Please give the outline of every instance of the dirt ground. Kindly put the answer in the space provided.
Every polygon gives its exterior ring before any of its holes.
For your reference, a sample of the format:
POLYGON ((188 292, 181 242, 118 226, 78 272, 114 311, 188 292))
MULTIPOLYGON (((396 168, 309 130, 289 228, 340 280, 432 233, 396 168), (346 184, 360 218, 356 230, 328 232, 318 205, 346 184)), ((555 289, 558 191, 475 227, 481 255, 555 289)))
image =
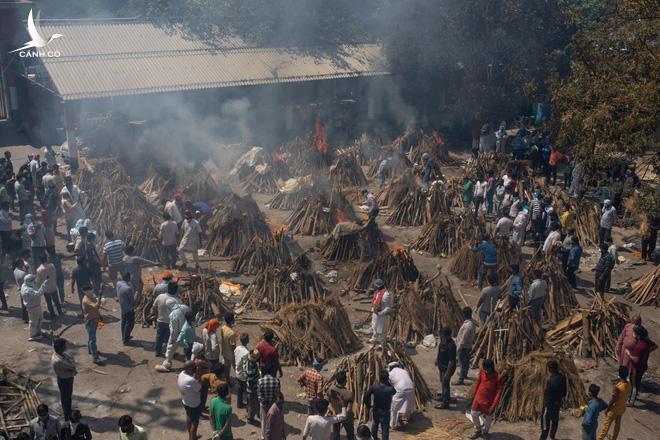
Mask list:
MULTIPOLYGON (((185 417, 176 383, 176 373, 157 373, 153 367, 161 362, 153 353, 154 329, 137 327, 133 333, 137 345, 130 347, 123 346, 120 339, 118 302, 109 297, 104 304, 106 325, 97 335, 99 349, 105 362, 103 366, 95 366, 86 350, 86 334, 80 318, 77 297, 71 296, 69 275, 75 261, 68 255, 64 261, 66 276, 66 317, 56 321, 44 320, 45 329, 63 333, 78 364, 79 373, 74 384, 74 406, 82 411, 85 422, 90 425, 95 439, 117 439, 117 419, 123 414, 131 414, 136 424, 146 427, 150 438, 186 439, 185 417)), ((11 312, 0 312, 0 332, 5 336, 0 347, 0 362, 43 382, 38 390, 42 401, 48 404, 55 415, 61 412, 57 387, 50 363, 51 351, 50 342, 27 342, 27 327, 20 318, 20 304, 11 275, 5 267, 2 274, 11 312)), ((620 438, 639 440, 658 438, 660 374, 660 350, 652 354, 638 406, 627 410, 624 416, 620 438)), ((391 433, 393 439, 414 438, 416 434, 438 432, 430 430, 434 426, 454 427, 462 426, 465 420, 464 413, 469 404, 467 396, 469 385, 452 388, 452 396, 457 400, 450 410, 438 410, 429 405, 413 419, 406 432, 391 433)), ((283 390, 286 397, 285 416, 289 438, 299 438, 305 421, 304 399, 296 382, 301 370, 294 366, 284 367, 283 390)), ((596 367, 580 373, 586 385, 596 383, 600 385, 602 398, 608 399, 616 373, 616 362, 610 359, 599 359, 596 367)), ((616 288, 650 270, 652 265, 643 263, 631 253, 621 249, 626 262, 614 268, 612 287, 616 288)), ((538 439, 538 423, 530 422, 514 424, 499 422, 493 426, 491 439, 538 439)), ((432 390, 439 389, 439 379, 434 365, 435 349, 428 350, 421 346, 410 353, 432 390)), ((578 299, 582 305, 590 300, 589 291, 593 285, 594 249, 585 249, 586 253, 579 277, 578 299)), ((395 242, 405 245, 417 236, 420 228, 387 227, 382 213, 377 222, 390 243, 395 242)), ((354 265, 324 266, 317 253, 312 250, 311 255, 318 271, 324 274, 333 268, 339 271, 339 282, 328 285, 333 292, 342 292, 354 265)), ((448 260, 415 253, 413 257, 418 268, 427 275, 434 275, 439 268, 447 274, 448 260)), ((580 420, 567 411, 561 415, 558 439, 580 439, 580 420)), ((652 307, 632 308, 640 312, 653 340, 660 341, 660 312, 652 307)), ((366 308, 365 297, 348 293, 342 297, 353 323, 365 319, 367 315, 354 309, 366 308)), ((258 439, 258 428, 245 423, 245 413, 235 409, 238 419, 232 429, 236 439, 258 439)), ((477 303, 478 290, 469 283, 462 282, 449 275, 455 293, 459 291, 472 307, 477 303)), ((269 210, 266 206, 269 196, 254 195, 271 224, 281 224, 289 212, 269 210)), ((239 318, 236 330, 251 334, 251 347, 256 344, 260 334, 258 326, 243 324, 239 318)), ((303 249, 314 248, 325 237, 295 237, 303 249)), ((615 230, 615 242, 620 245, 634 237, 634 230, 615 230)), ((207 418, 200 422, 200 433, 203 439, 210 438, 211 430, 207 418)), ((336 364, 336 359, 327 364, 324 374, 328 377, 336 364)), ((214 270, 228 269, 229 261, 214 264, 214 270)), ((57 250, 66 254, 63 240, 58 237, 57 250)), ((14 158, 25 152, 26 148, 15 148, 14 158)), ((464 435, 437 438, 466 438, 471 431, 467 430, 464 435)), ((180 354, 174 368, 182 366, 180 354)), ((152 268, 154 275, 158 276, 161 268, 152 268)), ((449 174, 461 172, 456 169, 444 171, 449 174)), ((368 335, 358 333, 365 343, 368 335)), ((474 377, 477 370, 472 370, 469 377, 474 377)), ((265 320, 269 315, 260 314, 265 320)))

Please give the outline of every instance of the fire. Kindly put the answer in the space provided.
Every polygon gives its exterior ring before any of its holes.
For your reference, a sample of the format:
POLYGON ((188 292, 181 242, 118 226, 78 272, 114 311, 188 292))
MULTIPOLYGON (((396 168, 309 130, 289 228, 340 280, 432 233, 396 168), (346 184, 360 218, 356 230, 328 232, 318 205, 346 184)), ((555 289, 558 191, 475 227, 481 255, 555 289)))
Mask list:
POLYGON ((275 234, 285 233, 289 230, 288 229, 287 225, 283 224, 278 225, 274 226, 273 230, 275 234))
POLYGON ((320 116, 320 109, 317 107, 316 109, 313 142, 315 149, 323 155, 326 155, 328 150, 327 132, 325 126, 321 123, 320 116))
POLYGON ((400 253, 404 253, 406 251, 405 247, 397 243, 393 243, 390 247, 390 252, 392 255, 396 255, 400 253))

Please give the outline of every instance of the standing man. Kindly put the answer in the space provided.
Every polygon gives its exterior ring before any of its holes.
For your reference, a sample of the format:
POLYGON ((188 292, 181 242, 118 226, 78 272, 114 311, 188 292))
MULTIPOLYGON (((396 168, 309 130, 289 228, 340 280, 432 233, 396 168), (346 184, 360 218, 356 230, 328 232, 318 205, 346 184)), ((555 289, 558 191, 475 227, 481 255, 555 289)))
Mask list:
POLYGON ((510 236, 511 230, 513 227, 513 221, 507 216, 505 215, 499 219, 496 225, 496 234, 499 236, 508 240, 510 236))
POLYGON ((263 369, 263 376, 258 380, 257 391, 257 395, 260 405, 261 437, 265 437, 265 426, 266 414, 276 400, 276 396, 281 392, 280 380, 275 375, 275 369, 273 365, 269 365, 263 369))
POLYGON ((33 209, 32 202, 33 196, 28 189, 26 183, 26 177, 23 175, 19 175, 16 180, 14 186, 16 195, 18 200, 19 208, 19 218, 21 223, 23 222, 27 214, 32 213, 33 209))
POLYGON ((374 292, 372 302, 372 335, 370 342, 374 347, 381 344, 383 350, 385 349, 386 339, 389 321, 389 316, 393 304, 392 302, 392 298, 382 279, 376 279, 373 284, 374 288, 374 292))
POLYGON ((26 231, 29 237, 32 255, 32 259, 33 267, 37 267, 41 261, 41 257, 46 255, 46 238, 44 226, 42 222, 34 219, 32 214, 27 214, 25 218, 26 227, 26 231))
POLYGON ((121 240, 115 238, 113 231, 107 230, 105 234, 107 240, 103 247, 102 253, 103 257, 103 265, 108 267, 108 276, 113 288, 116 287, 117 275, 122 272, 124 268, 123 261, 124 251, 126 247, 125 243, 121 240))
POLYGON ((181 395, 183 404, 186 414, 186 426, 188 434, 188 440, 197 440, 197 433, 201 411, 201 390, 202 386, 196 376, 196 367, 194 361, 187 361, 184 365, 183 370, 178 376, 178 385, 181 395))
POLYGON ((84 297, 83 288, 92 286, 92 276, 90 271, 84 263, 84 259, 80 257, 76 257, 77 265, 72 271, 71 276, 71 292, 72 296, 76 291, 78 296, 80 305, 82 311, 82 301, 84 297))
POLYGON ((333 424, 332 440, 340 440, 340 433, 342 425, 346 432, 346 440, 355 440, 353 403, 355 397, 353 391, 349 390, 346 386, 347 379, 345 371, 338 371, 335 376, 336 383, 328 389, 328 393, 332 409, 335 414, 340 414, 342 407, 345 411, 346 418, 341 423, 333 424))
POLYGON ((496 189, 496 181, 493 170, 488 170, 488 176, 486 190, 486 196, 487 214, 491 214, 493 211, 494 201, 494 197, 496 189))
MULTIPOLYGON (((456 369, 457 347, 452 338, 452 332, 450 328, 446 327, 441 330, 441 338, 435 363, 439 371, 439 375, 442 388, 441 397, 441 403, 435 406, 438 409, 448 409, 450 401, 450 381, 456 369)), ((461 384, 464 378, 459 378, 461 384)))
POLYGON ((374 194, 365 189, 362 193, 366 198, 366 203, 368 207, 369 211, 368 218, 368 222, 374 222, 379 214, 379 205, 377 200, 374 194))
POLYGON ((390 424, 390 429, 397 430, 407 425, 409 417, 415 407, 415 390, 413 382, 408 372, 399 365, 398 362, 391 362, 388 364, 389 372, 389 381, 396 392, 392 399, 391 405, 390 424))
POLYGON ((93 361, 96 365, 101 363, 96 341, 96 334, 99 322, 101 319, 100 311, 101 301, 101 297, 96 297, 94 290, 87 286, 84 291, 85 295, 83 299, 82 307, 83 311, 83 318, 88 335, 88 353, 93 356, 93 361))
POLYGON ((317 402, 323 399, 323 395, 324 379, 321 373, 321 371, 325 363, 321 360, 315 360, 313 362, 313 368, 307 370, 298 378, 298 384, 305 389, 305 391, 308 403, 308 408, 307 415, 312 415, 317 402))
POLYGON ((600 244, 612 241, 611 230, 617 219, 617 212, 610 199, 606 199, 603 206, 602 211, 600 222, 599 236, 599 240, 600 244))
POLYGON ((382 440, 389 440, 390 410, 393 396, 396 394, 396 390, 390 385, 388 370, 382 369, 379 375, 379 383, 372 385, 363 396, 363 403, 367 409, 367 413, 371 408, 372 416, 372 420, 371 429, 374 440, 378 440, 378 429, 380 425, 382 432, 382 440))
POLYGON ((558 426, 560 412, 562 403, 567 393, 567 385, 566 378, 563 374, 559 372, 559 367, 557 361, 551 360, 547 362, 547 369, 550 375, 545 387, 543 402, 543 407, 541 417, 541 431, 540 440, 546 440, 549 432, 551 439, 555 439, 558 426))
POLYGON ((217 396, 211 400, 210 407, 210 413, 209 417, 211 428, 214 433, 214 439, 223 440, 229 440, 233 439, 231 428, 232 410, 231 404, 229 400, 229 385, 225 383, 217 386, 217 396))
POLYGON ((63 314, 57 288, 57 279, 55 266, 51 263, 48 262, 46 255, 42 255, 40 258, 40 264, 36 271, 36 278, 35 283, 38 285, 46 285, 44 294, 51 320, 53 320, 55 316, 53 302, 60 318, 63 314))
MULTIPOLYGON (((280 391, 277 396, 276 401, 271 406, 266 417, 266 426, 264 440, 286 440, 285 430, 284 415, 283 411, 284 397, 280 391)), ((353 440, 350 436, 347 440, 353 440)), ((333 427, 337 425, 333 425, 333 427)))
POLYGON ((474 190, 474 184, 466 174, 463 178, 463 193, 462 197, 464 212, 468 211, 473 200, 474 190))
POLYGON ((487 183, 484 179, 483 176, 479 175, 474 189, 473 197, 473 201, 475 208, 474 215, 475 219, 478 215, 483 202, 484 202, 486 195, 487 187, 487 183))
POLYGON ((425 189, 428 189, 431 176, 432 171, 433 173, 433 161, 428 153, 423 153, 422 157, 423 171, 422 179, 422 183, 425 189))
POLYGON ((53 341, 53 346, 54 352, 51 359, 52 366, 57 378, 57 382, 60 393, 61 404, 65 421, 70 421, 72 410, 72 398, 74 378, 77 373, 76 366, 74 358, 65 352, 66 348, 66 340, 62 338, 58 338, 53 341))
POLYGON ((519 266, 515 264, 511 266, 511 272, 512 272, 509 284, 508 293, 508 300, 509 308, 513 310, 517 308, 522 294, 522 279, 520 275, 519 266))
POLYGON ((546 238, 546 239, 542 248, 544 255, 552 255, 555 245, 561 245, 561 236, 559 224, 554 223, 550 227, 551 231, 546 238))
POLYGON ((513 228, 512 241, 516 243, 520 246, 523 246, 525 242, 526 232, 529 220, 529 214, 527 209, 523 208, 516 217, 513 222, 513 228))
POLYGON ((496 282, 496 277, 493 272, 489 272, 487 278, 488 286, 482 289, 477 305, 477 309, 479 310, 479 317, 482 325, 486 323, 488 317, 495 308, 497 302, 501 297, 502 293, 501 289, 496 282))
POLYGON ((259 365, 262 370, 269 367, 272 367, 274 372, 279 372, 279 376, 282 377, 283 375, 282 369, 280 364, 278 348, 273 344, 274 334, 271 330, 266 330, 261 341, 257 344, 256 348, 260 355, 259 365))
POLYGON ((597 263, 595 269, 595 290, 597 294, 601 295, 601 298, 604 298, 605 293, 609 290, 608 287, 610 284, 612 270, 615 264, 615 262, 608 250, 607 244, 600 244, 601 256, 597 263))
POLYGON ((224 316, 225 324, 220 329, 220 343, 225 369, 225 378, 229 383, 230 372, 233 366, 235 370, 235 362, 234 351, 236 347, 236 334, 233 329, 235 322, 235 317, 233 312, 226 312, 224 316))
POLYGON ((571 246, 569 250, 566 265, 566 271, 565 273, 568 280, 573 289, 577 289, 577 283, 575 273, 579 269, 580 261, 582 254, 583 250, 579 243, 579 239, 576 234, 571 237, 571 246))
POLYGON ((23 284, 21 288, 21 299, 26 308, 29 319, 29 341, 35 341, 44 337, 44 336, 41 330, 42 314, 41 307, 41 297, 46 288, 45 282, 37 289, 34 288, 35 275, 29 274, 25 275, 23 284))
POLYGON ((11 215, 9 210, 10 204, 6 202, 0 204, 0 238, 2 254, 0 261, 4 262, 8 254, 11 255, 11 246, 12 224, 12 220, 11 215))
POLYGON ((378 168, 377 173, 380 181, 379 186, 382 190, 385 180, 389 177, 391 170, 391 163, 392 157, 387 157, 381 161, 378 168))
POLYGON ((258 389, 258 382, 261 377, 259 366, 260 354, 259 350, 253 349, 248 356, 246 367, 246 382, 247 404, 247 422, 251 424, 255 422, 255 416, 259 410, 258 389))
POLYGON ((487 436, 492 422, 492 415, 499 402, 502 392, 503 385, 501 376, 495 370, 495 366, 493 361, 489 359, 485 359, 482 363, 482 368, 479 373, 478 378, 474 387, 474 395, 471 407, 471 415, 473 423, 475 427, 475 433, 469 438, 474 439, 487 436), (484 420, 483 427, 480 418, 483 414, 484 420))
POLYGON ((57 418, 49 414, 49 410, 48 406, 42 403, 37 408, 37 417, 36 417, 30 421, 29 430, 29 436, 30 440, 43 440, 58 439, 60 438, 61 426, 57 418))
MULTIPOLYGON (((479 288, 483 288, 483 282, 486 276, 490 272, 496 275, 497 267, 497 257, 495 244, 492 241, 488 235, 482 235, 482 243, 476 247, 471 249, 472 252, 483 252, 484 256, 484 260, 479 272, 479 288)), ((495 279, 497 283, 497 278, 495 278, 495 279)))
POLYGON ((469 307, 465 307, 462 309, 464 321, 459 330, 456 339, 456 346, 458 359, 460 362, 460 368, 459 377, 456 385, 463 385, 466 378, 467 378, 469 369, 470 356, 476 336, 476 323, 472 318, 473 310, 469 307))
POLYGON ((131 333, 134 327, 135 319, 135 297, 132 285, 131 284, 131 273, 128 271, 122 274, 122 279, 117 284, 116 291, 121 313, 121 332, 123 345, 126 346, 130 345, 130 341, 132 338, 131 333))
POLYGON ((249 334, 243 332, 240 336, 240 344, 234 350, 235 370, 237 379, 239 383, 239 389, 237 393, 237 408, 245 408, 246 404, 245 402, 246 384, 247 377, 246 375, 247 365, 249 354, 248 343, 249 345, 249 334))
POLYGON ((598 440, 605 440, 611 426, 613 425, 613 432, 609 440, 617 440, 621 425, 621 419, 626 410, 626 404, 631 392, 632 386, 627 380, 629 373, 628 367, 620 366, 618 374, 619 378, 614 388, 612 396, 609 402, 607 410, 603 424, 598 436, 598 440))
POLYGON ((530 307, 530 315, 536 322, 540 324, 542 317, 542 311, 548 289, 548 283, 544 278, 540 270, 536 269, 533 273, 533 280, 528 289, 527 299, 527 303, 530 307))
POLYGON ((125 255, 123 259, 124 270, 131 274, 130 280, 134 290, 137 295, 141 295, 143 291, 142 272, 142 264, 156 266, 160 263, 134 255, 134 245, 127 245, 125 251, 125 255))
POLYGON ((163 272, 163 282, 153 289, 155 294, 159 286, 164 286, 166 291, 157 295, 152 307, 152 315, 157 316, 155 343, 155 353, 156 357, 163 357, 162 347, 170 339, 170 320, 169 316, 172 311, 172 307, 176 304, 182 303, 180 299, 177 295, 178 291, 178 287, 177 283, 171 282, 172 275, 169 271, 163 272))
POLYGON ((199 270, 199 259, 198 250, 200 249, 202 241, 202 230, 199 222, 194 218, 191 210, 185 210, 185 218, 181 226, 182 236, 178 249, 179 257, 182 263, 182 269, 187 268, 187 261, 185 253, 188 252, 192 253, 195 264, 195 268, 199 270))
POLYGON ((165 261, 163 263, 167 269, 173 269, 176 265, 178 227, 176 222, 172 220, 169 214, 166 211, 163 215, 163 221, 160 226, 159 231, 159 238, 164 250, 164 257, 165 261))
MULTIPOLYGON (((187 322, 186 315, 190 310, 188 306, 180 303, 176 299, 170 298, 166 301, 165 307, 172 310, 169 315, 169 328, 170 332, 165 355, 165 359, 162 364, 156 367, 157 370, 163 372, 167 372, 171 371, 172 363, 178 345, 178 341, 184 325, 187 322)), ((170 286, 176 286, 176 283, 170 283, 170 286)))
POLYGON ((173 221, 179 225, 183 222, 183 218, 181 214, 181 210, 183 206, 181 195, 176 194, 173 200, 167 201, 164 205, 164 212, 168 214, 173 221))
POLYGON ((23 300, 21 293, 21 289, 24 282, 24 278, 28 273, 29 270, 24 260, 18 257, 13 263, 14 271, 13 269, 13 274, 15 282, 17 294, 21 304, 22 314, 23 323, 28 324, 29 320, 25 302, 23 300))

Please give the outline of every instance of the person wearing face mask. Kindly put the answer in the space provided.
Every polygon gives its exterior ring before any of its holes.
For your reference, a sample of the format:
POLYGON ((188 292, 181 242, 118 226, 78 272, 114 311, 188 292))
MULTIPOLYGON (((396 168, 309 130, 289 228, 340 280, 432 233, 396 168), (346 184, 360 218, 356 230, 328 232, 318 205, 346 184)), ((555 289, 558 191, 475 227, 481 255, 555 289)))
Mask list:
POLYGON ((48 440, 52 438, 59 439, 60 437, 61 426, 57 418, 49 414, 49 410, 48 406, 44 404, 40 404, 37 408, 37 417, 31 420, 29 429, 30 431, 29 438, 32 440, 48 440))
POLYGON ((92 440, 92 435, 89 427, 87 424, 81 423, 82 416, 80 410, 73 410, 71 414, 70 421, 63 426, 61 436, 61 440, 92 440))

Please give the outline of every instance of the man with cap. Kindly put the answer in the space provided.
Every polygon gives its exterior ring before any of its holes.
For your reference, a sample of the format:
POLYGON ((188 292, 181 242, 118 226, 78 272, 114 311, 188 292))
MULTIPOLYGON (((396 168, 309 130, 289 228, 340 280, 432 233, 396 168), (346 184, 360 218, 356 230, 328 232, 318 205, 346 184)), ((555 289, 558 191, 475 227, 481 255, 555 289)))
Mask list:
POLYGON ((326 363, 322 360, 313 359, 313 368, 307 370, 299 377, 298 382, 301 387, 305 388, 306 395, 308 402, 307 414, 309 415, 314 414, 314 409, 317 402, 323 399, 324 378, 320 372, 325 364, 326 363))
POLYGON ((382 279, 376 279, 373 284, 374 288, 372 303, 372 331, 373 333, 370 342, 375 346, 379 343, 383 345, 383 350, 385 344, 389 321, 389 315, 392 309, 393 300, 382 279))
POLYGON ((185 218, 181 226, 182 236, 178 249, 180 259, 182 264, 182 268, 187 268, 187 263, 186 252, 192 253, 196 269, 199 269, 199 261, 198 250, 200 249, 202 240, 202 230, 198 221, 193 216, 192 211, 188 210, 185 213, 185 218))
POLYGON ((415 407, 415 388, 412 380, 408 372, 402 368, 398 362, 391 362, 388 364, 389 374, 389 379, 390 383, 396 392, 392 399, 390 419, 390 429, 398 429, 406 425, 409 417, 415 407))
POLYGON ((163 282, 158 284, 154 289, 154 293, 155 299, 152 308, 151 314, 157 317, 156 322, 155 353, 158 358, 163 356, 162 348, 163 344, 169 340, 170 334, 170 326, 169 314, 171 313, 173 305, 182 302, 177 295, 178 291, 178 285, 171 282, 172 278, 172 274, 168 271, 164 271, 162 276, 163 282))
POLYGON ((602 211, 600 222, 599 237, 599 241, 601 244, 610 241, 612 241, 611 230, 617 219, 617 212, 610 199, 606 199, 603 206, 602 211))
POLYGON ((46 288, 46 281, 37 289, 34 288, 35 276, 32 274, 27 274, 24 278, 21 288, 21 298, 27 310, 29 321, 29 340, 32 341, 40 339, 44 336, 41 331, 42 314, 41 307, 41 298, 46 288))
MULTIPOLYGON (((172 310, 169 316, 169 328, 170 332, 165 355, 165 359, 161 365, 155 366, 158 371, 166 372, 171 371, 172 361, 176 351, 178 338, 184 323, 186 322, 185 315, 190 310, 188 306, 182 304, 173 298, 169 298, 166 302, 165 307, 172 310)), ((169 286, 170 291, 176 291, 177 287, 176 283, 171 283, 169 286)))

